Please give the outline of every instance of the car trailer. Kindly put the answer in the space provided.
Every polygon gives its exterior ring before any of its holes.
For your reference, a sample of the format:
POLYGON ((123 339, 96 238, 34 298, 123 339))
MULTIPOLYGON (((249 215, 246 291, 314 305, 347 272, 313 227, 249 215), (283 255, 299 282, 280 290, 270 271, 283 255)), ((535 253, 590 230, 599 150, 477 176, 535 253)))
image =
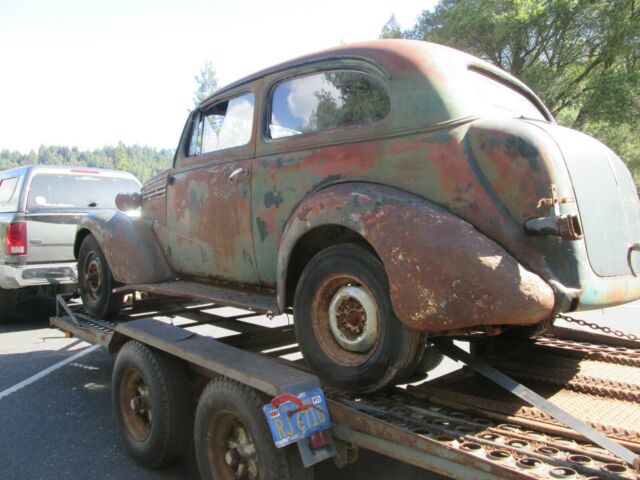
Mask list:
POLYGON ((115 408, 128 450, 141 464, 156 468, 177 459, 194 434, 199 471, 203 478, 313 479, 313 464, 331 457, 339 467, 357 461, 358 448, 364 448, 451 478, 494 479, 557 478, 564 479, 638 479, 640 444, 640 342, 632 335, 613 336, 557 327, 534 341, 472 339, 472 357, 448 339, 434 339, 431 347, 468 366, 440 377, 364 396, 323 388, 316 376, 308 372, 298 353, 292 324, 275 320, 266 323, 262 314, 227 308, 186 299, 134 296, 115 322, 93 320, 71 296, 57 296, 58 311, 50 323, 67 334, 116 352, 112 389, 115 408), (212 326, 224 329, 226 335, 213 337, 199 332, 212 326))

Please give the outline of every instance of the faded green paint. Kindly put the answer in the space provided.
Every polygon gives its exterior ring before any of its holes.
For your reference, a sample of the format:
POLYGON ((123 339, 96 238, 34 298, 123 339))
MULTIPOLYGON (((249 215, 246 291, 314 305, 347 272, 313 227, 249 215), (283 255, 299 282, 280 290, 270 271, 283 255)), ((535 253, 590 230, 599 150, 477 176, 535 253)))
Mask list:
MULTIPOLYGON (((191 120, 187 122, 172 170, 149 183, 166 185, 166 200, 145 199, 142 218, 152 223, 168 260, 178 274, 275 289, 284 309, 287 268, 299 236, 321 225, 336 224, 353 229, 378 251, 388 273, 394 308, 402 320, 414 327, 441 330, 484 324, 532 323, 573 308, 597 308, 640 298, 640 280, 629 273, 613 277, 599 277, 591 270, 584 239, 564 240, 557 236, 525 235, 523 225, 527 219, 570 214, 580 218, 590 214, 575 199, 571 168, 567 163, 579 141, 584 151, 598 152, 602 147, 596 140, 560 129, 546 109, 526 86, 504 72, 473 57, 445 47, 413 41, 378 41, 339 47, 288 62, 247 77, 216 93, 198 108, 204 110, 219 102, 250 91, 256 98, 253 129, 248 145, 196 157, 186 156, 191 120), (388 117, 370 124, 268 140, 265 121, 270 115, 268 95, 277 83, 295 76, 335 69, 357 70, 378 78, 389 96, 391 107, 388 117), (488 116, 468 74, 471 68, 510 86, 535 105, 545 120, 528 120, 518 114, 488 116), (550 197, 552 185, 564 203, 549 205, 539 200, 550 197), (245 170, 232 181, 228 176, 239 167, 245 170), (468 279, 476 279, 483 292, 476 291, 468 279)), ((612 213, 610 223, 618 229, 626 211, 612 213)), ((638 209, 638 198, 630 200, 631 210, 638 209)), ((607 162, 607 158, 593 158, 593 162, 607 162)))

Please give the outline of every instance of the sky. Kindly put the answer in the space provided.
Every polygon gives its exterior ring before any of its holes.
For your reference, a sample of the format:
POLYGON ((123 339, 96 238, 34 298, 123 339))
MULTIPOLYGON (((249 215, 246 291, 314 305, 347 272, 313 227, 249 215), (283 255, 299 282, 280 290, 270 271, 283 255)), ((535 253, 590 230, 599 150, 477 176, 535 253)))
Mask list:
POLYGON ((207 60, 213 63, 221 86, 263 68, 297 56, 344 43, 375 39, 392 13, 403 28, 411 28, 422 11, 433 7, 435 0, 399 0, 395 2, 368 0, 325 0, 321 2, 226 0, 0 0, 0 149, 18 150, 27 153, 43 144, 92 149, 119 143, 146 145, 158 148, 175 148, 188 112, 192 108, 197 74, 207 60))

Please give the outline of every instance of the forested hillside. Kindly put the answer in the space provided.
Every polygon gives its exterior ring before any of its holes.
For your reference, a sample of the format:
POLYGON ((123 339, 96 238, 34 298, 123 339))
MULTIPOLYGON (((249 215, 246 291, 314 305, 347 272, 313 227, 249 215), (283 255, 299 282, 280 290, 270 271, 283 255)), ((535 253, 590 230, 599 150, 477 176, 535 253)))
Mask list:
POLYGON ((138 145, 128 146, 120 143, 116 146, 106 146, 100 149, 82 151, 76 147, 54 146, 40 146, 37 152, 33 150, 26 154, 16 151, 0 150, 0 170, 31 164, 82 166, 98 168, 108 168, 128 171, 134 174, 140 181, 144 182, 153 175, 171 166, 174 153, 171 149, 158 149, 138 145))

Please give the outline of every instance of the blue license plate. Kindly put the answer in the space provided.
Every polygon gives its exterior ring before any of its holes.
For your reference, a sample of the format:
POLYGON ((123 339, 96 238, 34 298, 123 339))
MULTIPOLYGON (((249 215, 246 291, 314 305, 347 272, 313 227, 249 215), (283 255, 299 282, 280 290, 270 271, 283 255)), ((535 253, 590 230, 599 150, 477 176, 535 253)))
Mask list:
POLYGON ((306 406, 305 410, 300 409, 300 405, 293 401, 286 401, 276 407, 270 403, 264 406, 263 410, 269 424, 276 447, 280 448, 309 436, 316 432, 330 428, 331 423, 324 395, 320 388, 301 393, 296 397, 306 406))

